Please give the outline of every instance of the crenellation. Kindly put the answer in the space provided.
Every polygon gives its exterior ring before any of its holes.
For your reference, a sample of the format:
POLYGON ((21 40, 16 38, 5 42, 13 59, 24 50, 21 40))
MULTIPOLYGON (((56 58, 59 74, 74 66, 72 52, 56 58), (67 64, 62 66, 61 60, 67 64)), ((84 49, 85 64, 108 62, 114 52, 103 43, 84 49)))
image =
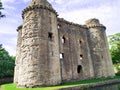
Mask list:
POLYGON ((23 20, 24 18, 24 14, 30 11, 33 11, 37 9, 40 10, 40 9, 47 10, 53 13, 57 16, 58 16, 57 12, 52 8, 46 6, 40 5, 41 6, 35 5, 31 6, 30 6, 23 10, 22 14, 23 20))
MULTIPOLYGON (((58 22, 62 22, 72 26, 76 26, 81 28, 85 28, 86 29, 87 28, 86 25, 81 25, 76 23, 70 22, 62 18, 58 18, 58 22)), ((59 24, 58 23, 58 25, 59 25, 59 24)))
POLYGON ((100 24, 99 20, 94 18, 92 19, 90 19, 85 22, 87 27, 90 29, 91 28, 95 28, 99 27, 104 28, 101 30, 106 30, 106 27, 104 25, 100 24))

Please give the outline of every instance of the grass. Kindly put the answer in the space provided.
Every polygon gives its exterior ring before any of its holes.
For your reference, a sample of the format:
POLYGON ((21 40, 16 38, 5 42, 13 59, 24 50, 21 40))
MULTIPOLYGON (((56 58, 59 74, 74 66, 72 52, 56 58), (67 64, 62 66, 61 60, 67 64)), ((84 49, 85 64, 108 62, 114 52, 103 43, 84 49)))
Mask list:
POLYGON ((117 76, 113 78, 105 78, 93 79, 80 81, 74 82, 63 83, 60 85, 47 87, 33 88, 17 88, 15 84, 5 84, 1 86, 2 88, 2 90, 57 90, 63 88, 71 87, 83 85, 93 83, 104 81, 112 80, 116 79, 120 79, 120 76, 117 76))

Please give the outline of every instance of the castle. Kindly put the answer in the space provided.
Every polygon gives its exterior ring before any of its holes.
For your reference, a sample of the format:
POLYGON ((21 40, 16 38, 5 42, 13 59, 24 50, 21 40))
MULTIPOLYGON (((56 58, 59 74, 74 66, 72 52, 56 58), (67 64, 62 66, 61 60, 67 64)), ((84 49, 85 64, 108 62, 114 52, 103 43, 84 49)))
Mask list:
POLYGON ((22 16, 23 20, 23 24, 22 25, 18 27, 17 32, 18 30, 17 50, 15 71, 14 78, 14 83, 15 83, 20 87, 28 87, 48 86, 55 85, 59 84, 63 82, 78 81, 93 78, 111 77, 115 76, 112 62, 109 51, 106 34, 105 32, 106 28, 104 25, 100 24, 99 20, 94 18, 86 21, 85 25, 81 25, 73 23, 57 17, 58 16, 57 12, 53 9, 50 3, 46 0, 33 0, 27 8, 23 10, 22 16))

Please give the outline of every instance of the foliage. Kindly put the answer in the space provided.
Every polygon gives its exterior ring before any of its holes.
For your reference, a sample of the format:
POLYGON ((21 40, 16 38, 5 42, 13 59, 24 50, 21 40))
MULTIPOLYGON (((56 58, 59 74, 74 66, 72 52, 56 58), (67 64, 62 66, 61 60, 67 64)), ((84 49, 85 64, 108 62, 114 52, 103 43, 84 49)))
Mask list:
POLYGON ((14 65, 15 61, 15 57, 14 56, 10 56, 8 52, 1 46, 3 45, 0 45, 0 78, 13 76, 14 72, 14 68, 15 64, 14 65))
POLYGON ((116 33, 116 34, 108 36, 110 48, 110 50, 113 62, 115 64, 120 62, 120 33, 116 33))
POLYGON ((48 87, 32 88, 17 88, 17 85, 13 84, 6 84, 2 85, 2 89, 5 90, 57 90, 65 88, 78 86, 82 85, 86 85, 92 83, 102 82, 110 80, 116 80, 120 79, 120 76, 117 76, 113 78, 105 78, 93 79, 80 81, 74 82, 70 82, 64 83, 60 85, 48 87))
POLYGON ((1 1, 0 2, 0 18, 4 17, 6 16, 2 14, 1 10, 4 9, 1 1))
POLYGON ((116 63, 118 64, 114 64, 114 66, 115 74, 120 76, 120 63, 116 63))

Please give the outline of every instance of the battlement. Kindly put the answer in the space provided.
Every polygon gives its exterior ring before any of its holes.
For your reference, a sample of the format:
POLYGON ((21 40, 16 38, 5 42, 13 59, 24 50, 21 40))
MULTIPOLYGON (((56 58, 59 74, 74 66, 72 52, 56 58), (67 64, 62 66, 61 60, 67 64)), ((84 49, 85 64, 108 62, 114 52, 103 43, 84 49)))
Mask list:
POLYGON ((87 20, 85 23, 88 28, 103 27, 105 30, 106 28, 104 25, 100 24, 99 20, 95 18, 94 18, 87 20))
POLYGON ((53 9, 50 3, 46 0, 32 0, 31 4, 23 10, 22 15, 23 20, 24 18, 24 14, 28 12, 29 11, 39 9, 50 10, 48 11, 52 12, 56 14, 56 16, 58 16, 57 12, 53 9))
POLYGON ((49 8, 52 8, 52 5, 46 0, 32 0, 32 1, 29 6, 35 6, 33 5, 42 6, 40 5, 45 6, 49 8))
POLYGON ((70 25, 76 26, 82 28, 86 28, 84 29, 88 28, 84 25, 82 25, 72 22, 68 21, 63 18, 58 18, 58 20, 57 18, 58 22, 62 22, 70 25))

